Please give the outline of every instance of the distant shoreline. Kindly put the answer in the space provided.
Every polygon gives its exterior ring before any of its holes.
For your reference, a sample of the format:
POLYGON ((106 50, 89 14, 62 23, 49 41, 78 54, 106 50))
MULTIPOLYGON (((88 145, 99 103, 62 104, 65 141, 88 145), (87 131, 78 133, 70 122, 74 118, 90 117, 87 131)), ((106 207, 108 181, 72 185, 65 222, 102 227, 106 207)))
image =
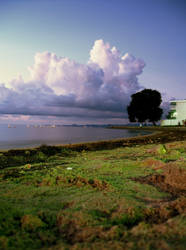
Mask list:
POLYGON ((174 131, 172 132, 179 131, 185 131, 186 133, 186 127, 181 127, 175 126, 177 127, 171 126, 141 126, 143 127, 135 126, 137 127, 133 126, 110 126, 107 128, 114 129, 124 129, 137 130, 141 130, 156 131, 174 131))

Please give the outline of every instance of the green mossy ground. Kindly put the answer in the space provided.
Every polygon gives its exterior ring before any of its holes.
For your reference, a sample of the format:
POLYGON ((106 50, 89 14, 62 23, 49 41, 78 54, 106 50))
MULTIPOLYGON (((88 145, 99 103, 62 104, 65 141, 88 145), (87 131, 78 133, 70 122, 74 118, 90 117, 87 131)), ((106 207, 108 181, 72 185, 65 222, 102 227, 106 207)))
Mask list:
POLYGON ((155 186, 141 183, 133 179, 153 175, 159 175, 169 166, 186 170, 186 141, 163 144, 142 145, 131 147, 121 147, 109 150, 89 151, 83 150, 79 152, 57 148, 44 146, 36 150, 26 150, 8 153, 2 151, 0 158, 0 249, 180 249, 184 249, 186 245, 186 234, 185 199, 183 195, 174 196, 170 192, 165 192, 155 186))

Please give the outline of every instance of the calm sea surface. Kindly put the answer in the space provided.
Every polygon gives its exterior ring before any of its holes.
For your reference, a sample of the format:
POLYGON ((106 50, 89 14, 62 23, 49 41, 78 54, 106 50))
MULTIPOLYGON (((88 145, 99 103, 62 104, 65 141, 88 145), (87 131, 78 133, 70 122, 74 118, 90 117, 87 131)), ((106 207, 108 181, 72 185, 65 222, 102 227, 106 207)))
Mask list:
POLYGON ((16 125, 16 127, 12 127, 10 128, 6 125, 0 125, 0 149, 11 149, 18 148, 33 147, 38 146, 42 144, 52 145, 59 144, 68 144, 82 142, 86 142, 106 140, 131 137, 138 135, 144 135, 152 132, 146 131, 125 130, 113 129, 109 129, 97 127, 74 127, 69 126, 65 127, 61 126, 53 128, 49 127, 30 127, 28 128, 24 125, 16 125))

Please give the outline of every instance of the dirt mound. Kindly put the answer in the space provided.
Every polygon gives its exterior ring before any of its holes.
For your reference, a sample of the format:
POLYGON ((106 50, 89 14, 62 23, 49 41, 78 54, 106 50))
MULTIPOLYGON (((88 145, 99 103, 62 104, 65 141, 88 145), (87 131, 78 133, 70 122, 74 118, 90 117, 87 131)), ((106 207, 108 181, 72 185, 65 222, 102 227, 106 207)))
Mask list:
POLYGON ((92 186, 90 187, 96 188, 100 190, 103 190, 108 188, 108 183, 104 181, 102 181, 95 179, 88 179, 81 177, 76 177, 72 179, 68 179, 68 183, 74 185, 80 186, 85 185, 92 186))
POLYGON ((153 224, 158 224, 166 222, 169 219, 174 217, 178 215, 186 214, 186 198, 182 196, 182 197, 179 198, 173 201, 163 203, 156 207, 152 209, 153 208, 148 208, 144 210, 145 220, 147 222, 153 224))
POLYGON ((109 184, 107 182, 95 179, 88 179, 78 176, 73 178, 69 178, 63 179, 65 178, 60 178, 60 176, 57 176, 56 179, 56 183, 59 184, 61 183, 59 182, 63 182, 69 185, 75 185, 79 187, 81 187, 87 185, 93 188, 99 189, 100 190, 104 190, 109 188, 109 184))
POLYGON ((163 161, 152 158, 148 158, 143 161, 142 162, 142 166, 149 167, 149 166, 154 167, 152 168, 156 170, 161 169, 163 169, 161 168, 165 166, 165 163, 163 161))
POLYGON ((39 187, 44 186, 61 185, 74 186, 74 185, 78 187, 88 186, 99 190, 107 190, 109 189, 109 185, 107 182, 96 179, 87 179, 79 176, 72 178, 65 178, 61 176, 57 176, 54 180, 47 179, 45 178, 40 181, 36 182, 38 183, 35 185, 39 187))
POLYGON ((163 173, 159 174, 155 174, 143 177, 139 177, 135 178, 132 179, 141 183, 149 184, 157 187, 162 191, 168 192, 169 193, 173 196, 177 197, 182 195, 186 195, 186 170, 173 164, 166 164, 168 165, 164 167, 164 169, 163 173))

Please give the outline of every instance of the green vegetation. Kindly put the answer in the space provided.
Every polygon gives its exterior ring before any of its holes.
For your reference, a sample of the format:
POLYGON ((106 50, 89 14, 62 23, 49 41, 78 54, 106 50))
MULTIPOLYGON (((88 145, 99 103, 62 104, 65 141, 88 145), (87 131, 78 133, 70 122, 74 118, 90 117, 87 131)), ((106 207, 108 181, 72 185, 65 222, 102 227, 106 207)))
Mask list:
POLYGON ((127 106, 128 115, 130 122, 141 122, 139 123, 148 122, 152 122, 153 125, 156 125, 156 122, 160 120, 163 113, 163 111, 160 107, 161 101, 162 103, 161 94, 156 90, 149 89, 145 89, 141 91, 136 93, 131 96, 131 101, 128 107, 127 106))
POLYGON ((113 149, 95 151, 81 150, 80 146, 77 151, 71 148, 51 147, 44 145, 37 149, 17 150, 11 150, 7 152, 1 152, 0 161, 0 249, 184 249, 186 242, 186 218, 185 214, 186 204, 185 194, 186 188, 185 184, 186 164, 186 141, 162 144, 138 145, 131 147, 120 147, 113 149))
POLYGON ((169 119, 176 119, 176 110, 173 110, 171 109, 168 114, 166 118, 169 119))

